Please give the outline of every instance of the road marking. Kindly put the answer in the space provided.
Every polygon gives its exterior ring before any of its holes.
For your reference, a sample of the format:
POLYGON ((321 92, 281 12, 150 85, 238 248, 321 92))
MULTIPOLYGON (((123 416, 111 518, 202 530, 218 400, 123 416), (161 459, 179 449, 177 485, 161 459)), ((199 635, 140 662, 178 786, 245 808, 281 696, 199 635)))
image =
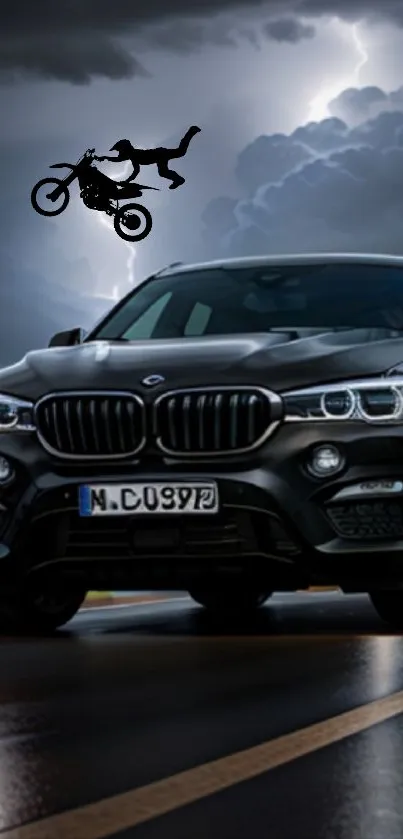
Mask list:
MULTIPOLYGON (((93 612, 99 610, 110 610, 128 608, 133 606, 152 605, 159 603, 167 603, 188 602, 190 606, 200 608, 192 599, 190 595, 186 595, 172 597, 161 595, 142 600, 141 597, 130 602, 117 602, 103 605, 83 606, 77 614, 84 612, 93 612)), ((296 592, 277 593, 268 601, 266 605, 280 605, 285 603, 288 605, 295 604, 294 595, 315 595, 320 594, 327 595, 330 590, 334 592, 339 590, 319 588, 315 590, 303 590, 296 592)))
POLYGON ((347 712, 226 757, 205 764, 139 788, 18 827, 0 832, 0 839, 69 839, 76 837, 83 839, 102 839, 121 832, 243 782, 257 777, 271 770, 363 731, 377 724, 403 713, 403 690, 385 698, 377 700, 347 712))
POLYGON ((122 609, 130 609, 134 607, 151 605, 172 603, 188 601, 191 602, 191 598, 187 596, 177 597, 172 597, 174 598, 160 596, 155 598, 145 599, 144 600, 140 598, 138 600, 128 603, 129 602, 92 606, 82 607, 77 614, 100 611, 122 609))

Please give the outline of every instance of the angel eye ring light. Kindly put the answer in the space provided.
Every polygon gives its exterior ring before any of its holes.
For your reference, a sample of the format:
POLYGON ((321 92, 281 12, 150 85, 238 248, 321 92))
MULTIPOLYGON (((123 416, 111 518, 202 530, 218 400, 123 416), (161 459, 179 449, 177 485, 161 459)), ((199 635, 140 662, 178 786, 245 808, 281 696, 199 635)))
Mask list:
POLYGON ((336 384, 326 384, 288 392, 282 395, 286 422, 310 421, 323 422, 359 421, 371 424, 384 424, 403 423, 403 376, 373 378, 369 380, 340 382, 336 384))

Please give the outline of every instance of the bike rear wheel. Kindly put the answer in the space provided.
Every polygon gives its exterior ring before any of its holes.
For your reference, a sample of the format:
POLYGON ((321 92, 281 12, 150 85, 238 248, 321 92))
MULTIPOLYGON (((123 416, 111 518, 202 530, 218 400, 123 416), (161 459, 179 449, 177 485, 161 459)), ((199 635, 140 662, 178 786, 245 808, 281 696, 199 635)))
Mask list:
POLYGON ((130 242, 140 241, 146 237, 150 232, 152 228, 152 217, 150 212, 140 204, 132 203, 121 207, 115 214, 114 219, 114 228, 117 234, 123 239, 130 242))
POLYGON ((68 189, 61 180, 46 178, 38 182, 34 187, 31 193, 31 204, 36 212, 43 216, 56 216, 63 212, 66 208, 69 202, 70 197, 68 189), (49 203, 49 207, 42 207, 39 200, 39 194, 42 189, 45 198, 49 203), (56 200, 49 197, 56 190, 60 191, 56 200), (56 205, 56 202, 61 197, 63 203, 56 205), (42 188, 47 187, 47 189, 42 188))

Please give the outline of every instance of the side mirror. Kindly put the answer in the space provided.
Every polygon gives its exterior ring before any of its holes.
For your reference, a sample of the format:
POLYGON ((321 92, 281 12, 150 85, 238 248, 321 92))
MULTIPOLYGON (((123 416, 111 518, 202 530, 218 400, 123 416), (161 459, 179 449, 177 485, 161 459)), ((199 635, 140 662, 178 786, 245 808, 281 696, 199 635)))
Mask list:
POLYGON ((60 346, 65 346, 65 347, 77 345, 83 342, 86 334, 86 331, 80 327, 77 327, 70 330, 66 330, 55 333, 51 338, 48 344, 48 348, 60 346))

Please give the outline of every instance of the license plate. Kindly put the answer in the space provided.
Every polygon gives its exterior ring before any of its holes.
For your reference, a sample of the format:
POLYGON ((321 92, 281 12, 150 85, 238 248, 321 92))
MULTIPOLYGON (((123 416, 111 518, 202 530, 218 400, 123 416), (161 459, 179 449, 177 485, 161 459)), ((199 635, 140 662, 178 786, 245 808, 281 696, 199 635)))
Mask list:
POLYGON ((114 484, 104 485, 85 485, 79 487, 79 512, 82 517, 101 515, 107 516, 116 515, 175 514, 210 514, 219 512, 219 501, 217 484, 210 482, 204 482, 178 483, 155 482, 149 483, 114 484))

